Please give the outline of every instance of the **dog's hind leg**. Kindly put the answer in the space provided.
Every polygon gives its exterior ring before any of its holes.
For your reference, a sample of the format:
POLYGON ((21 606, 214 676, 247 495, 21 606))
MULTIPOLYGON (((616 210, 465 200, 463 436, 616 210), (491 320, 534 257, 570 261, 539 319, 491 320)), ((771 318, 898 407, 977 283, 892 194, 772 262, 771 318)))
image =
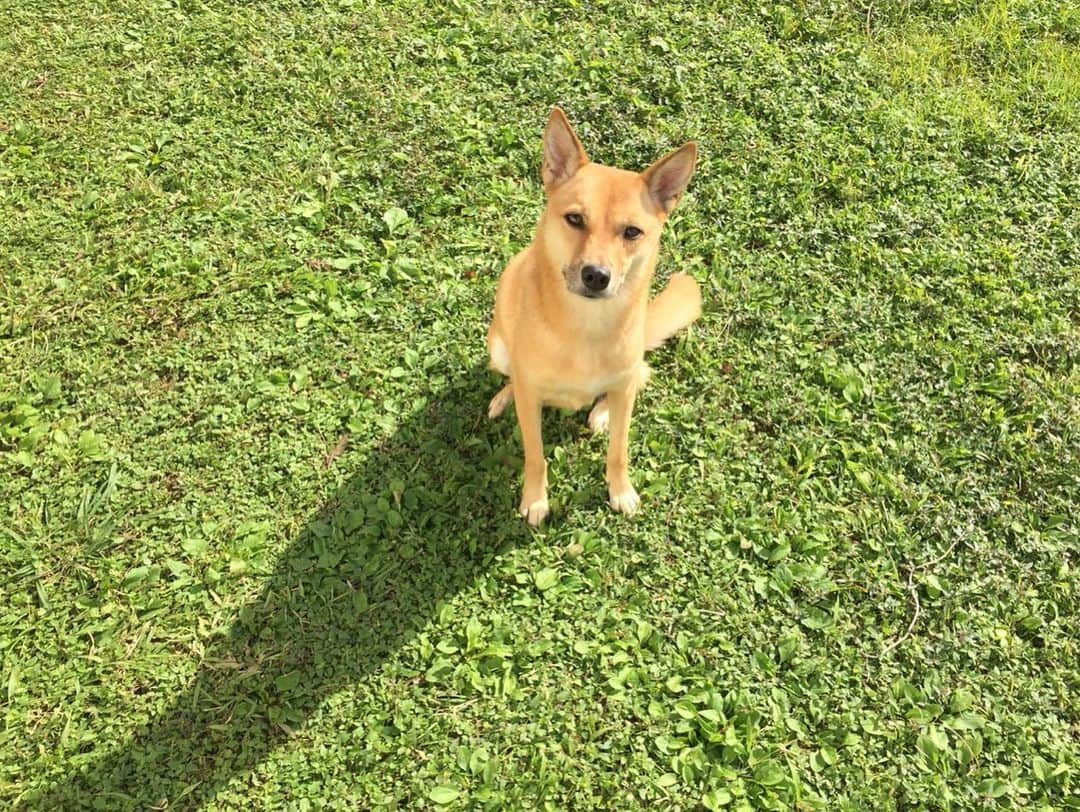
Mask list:
MULTIPOLYGON (((607 430, 610 420, 610 410, 607 395, 601 395, 595 402, 588 416, 588 424, 593 434, 599 434, 607 430)), ((638 367, 636 380, 634 384, 635 390, 639 390, 645 386, 651 375, 651 368, 643 361, 638 367)))
POLYGON ((595 434, 599 434, 603 432, 607 429, 609 422, 609 408, 606 396, 602 396, 597 399, 590 412, 588 418, 588 424, 591 430, 595 434))
POLYGON ((513 390, 512 383, 508 382, 490 401, 488 411, 488 417, 492 419, 496 418, 502 414, 508 404, 513 401, 513 390))

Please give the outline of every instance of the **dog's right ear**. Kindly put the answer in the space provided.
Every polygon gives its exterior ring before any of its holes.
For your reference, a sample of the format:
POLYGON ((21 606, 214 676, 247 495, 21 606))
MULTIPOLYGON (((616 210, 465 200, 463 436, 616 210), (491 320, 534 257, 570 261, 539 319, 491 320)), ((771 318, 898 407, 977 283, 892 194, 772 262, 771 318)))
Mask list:
POLYGON ((542 177, 545 190, 550 191, 571 178, 589 159, 573 129, 562 110, 556 106, 551 111, 543 136, 543 154, 542 177))

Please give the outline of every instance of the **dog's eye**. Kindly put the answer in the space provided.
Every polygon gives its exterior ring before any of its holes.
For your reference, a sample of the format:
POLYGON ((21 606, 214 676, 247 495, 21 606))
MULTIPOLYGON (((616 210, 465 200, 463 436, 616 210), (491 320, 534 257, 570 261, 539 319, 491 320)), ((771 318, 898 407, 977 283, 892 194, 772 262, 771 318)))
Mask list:
POLYGON ((569 212, 564 217, 565 221, 572 227, 576 229, 584 228, 584 218, 580 213, 574 212, 569 212))
POLYGON ((623 237, 627 240, 635 240, 643 234, 642 230, 634 226, 626 226, 623 231, 623 237))

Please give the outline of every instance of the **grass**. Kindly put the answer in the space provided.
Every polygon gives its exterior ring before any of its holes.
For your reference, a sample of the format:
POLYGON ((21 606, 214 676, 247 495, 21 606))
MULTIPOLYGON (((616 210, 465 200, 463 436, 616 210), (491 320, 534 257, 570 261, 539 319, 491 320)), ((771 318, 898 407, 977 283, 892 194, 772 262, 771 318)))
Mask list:
POLYGON ((210 0, 1 3, 0 144, 0 556, 0 803, 18 808, 286 808, 1055 809, 1080 807, 1077 520, 1080 503, 1080 261, 1080 17, 1067 3, 1014 2, 636 4, 291 2, 233 5, 210 0), (595 159, 637 168, 692 136, 704 158, 666 237, 660 275, 687 269, 704 285, 707 313, 691 333, 652 355, 656 373, 638 408, 630 448, 644 512, 630 521, 605 507, 602 441, 587 436, 581 415, 546 415, 553 521, 532 534, 514 514, 521 464, 513 419, 482 419, 498 379, 484 369, 483 338, 499 269, 528 238, 539 206, 539 132, 551 103, 563 104, 595 159))

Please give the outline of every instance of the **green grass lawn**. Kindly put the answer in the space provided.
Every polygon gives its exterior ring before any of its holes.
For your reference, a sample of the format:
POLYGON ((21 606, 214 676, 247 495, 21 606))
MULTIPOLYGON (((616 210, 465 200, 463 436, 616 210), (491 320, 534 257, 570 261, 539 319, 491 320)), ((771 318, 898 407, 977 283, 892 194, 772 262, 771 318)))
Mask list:
POLYGON ((1055 0, 934 0, 684 3, 289 2, 233 4, 218 0, 0 1, 0 805, 6 808, 879 809, 1080 808, 1080 9, 1055 0), (516 516, 522 454, 512 414, 488 422, 483 411, 501 380, 485 368, 484 337, 499 270, 529 236, 540 206, 540 130, 553 103, 563 105, 595 160, 637 169, 691 137, 704 157, 666 235, 658 276, 685 269, 702 283, 706 313, 693 329, 649 358, 656 372, 635 413, 630 454, 643 512, 630 520, 608 509, 602 472, 606 440, 589 436, 582 414, 546 414, 553 519, 534 533, 516 516))

